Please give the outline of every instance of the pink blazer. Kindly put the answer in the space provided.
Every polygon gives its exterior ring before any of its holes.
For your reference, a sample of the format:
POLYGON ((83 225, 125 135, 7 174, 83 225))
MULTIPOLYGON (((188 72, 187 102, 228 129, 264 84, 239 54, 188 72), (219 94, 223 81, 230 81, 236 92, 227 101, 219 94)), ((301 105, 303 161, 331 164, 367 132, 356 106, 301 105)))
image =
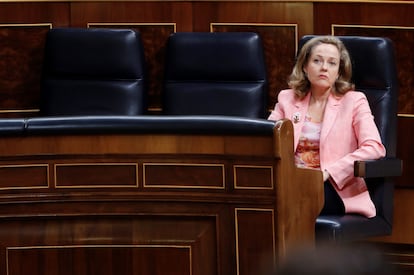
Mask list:
MULTIPOLYGON (((376 126, 366 97, 363 93, 355 91, 350 91, 341 97, 337 97, 331 94, 328 100, 325 111, 321 130, 320 143, 320 162, 322 170, 327 170, 331 176, 331 182, 344 202, 346 213, 357 213, 369 217, 374 217, 376 214, 376 209, 369 195, 364 179, 360 178, 354 177, 354 161, 359 160, 368 160, 377 159, 385 156, 385 148, 381 142, 380 136, 376 126)), ((289 89, 280 92, 278 96, 278 102, 268 119, 275 121, 284 118, 292 120, 294 128, 294 149, 296 150, 304 122, 310 99, 310 92, 304 99, 300 100, 295 97, 293 90, 289 89)))

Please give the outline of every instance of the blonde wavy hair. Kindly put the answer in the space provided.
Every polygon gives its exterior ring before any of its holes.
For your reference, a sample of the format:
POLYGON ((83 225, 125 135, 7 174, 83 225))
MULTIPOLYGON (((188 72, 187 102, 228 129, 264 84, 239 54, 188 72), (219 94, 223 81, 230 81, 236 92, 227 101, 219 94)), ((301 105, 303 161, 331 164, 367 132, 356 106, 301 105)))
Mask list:
POLYGON ((288 79, 288 86, 293 89, 298 97, 302 98, 306 96, 310 89, 310 83, 304 71, 304 68, 307 64, 314 48, 321 44, 330 44, 335 46, 338 50, 340 55, 339 76, 334 84, 333 91, 337 96, 343 95, 347 92, 354 89, 355 87, 353 83, 351 83, 352 73, 352 65, 349 53, 341 40, 334 36, 316 36, 307 41, 300 50, 294 67, 288 79))

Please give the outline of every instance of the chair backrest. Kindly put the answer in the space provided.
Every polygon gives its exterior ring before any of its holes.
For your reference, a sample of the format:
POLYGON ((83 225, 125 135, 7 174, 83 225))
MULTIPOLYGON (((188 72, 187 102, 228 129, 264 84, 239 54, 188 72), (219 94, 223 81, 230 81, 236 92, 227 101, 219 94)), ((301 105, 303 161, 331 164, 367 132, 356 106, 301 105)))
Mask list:
MULTIPOLYGON (((387 157, 396 157, 397 131, 398 85, 396 64, 394 54, 394 47, 392 41, 386 38, 378 37, 344 36, 338 36, 350 53, 353 70, 353 83, 355 84, 356 90, 364 92, 367 98, 377 126, 379 130, 383 143, 387 150, 387 157)), ((392 224, 393 206, 393 185, 391 179, 377 178, 371 178, 366 180, 372 198, 377 209, 377 215, 383 218, 390 224, 392 224)), ((300 47, 313 36, 304 36, 299 43, 300 47)))
POLYGON ((49 31, 46 42, 41 103, 41 114, 46 116, 69 115, 137 115, 142 114, 147 110, 146 101, 145 67, 144 52, 139 32, 126 29, 107 29, 101 28, 97 29, 75 28, 56 28, 49 31))
POLYGON ((245 32, 232 32, 204 33, 193 32, 191 33, 174 33, 169 38, 167 46, 167 53, 163 99, 163 110, 165 114, 178 115, 219 115, 238 116, 254 118, 265 118, 267 111, 267 82, 266 69, 262 41, 258 34, 245 32))

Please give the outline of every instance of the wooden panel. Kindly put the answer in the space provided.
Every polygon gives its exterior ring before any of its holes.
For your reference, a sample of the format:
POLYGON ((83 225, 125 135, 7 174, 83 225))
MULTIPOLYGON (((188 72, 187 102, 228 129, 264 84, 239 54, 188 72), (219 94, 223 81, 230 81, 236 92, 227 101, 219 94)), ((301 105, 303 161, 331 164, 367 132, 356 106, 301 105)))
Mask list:
POLYGON ((369 248, 367 252, 371 251, 372 256, 376 256, 377 259, 381 259, 386 265, 381 267, 386 268, 384 271, 384 274, 389 274, 408 275, 413 274, 414 270, 414 245, 400 244, 397 243, 393 244, 379 242, 374 244, 371 242, 361 242, 354 246, 358 248, 360 244, 362 248, 363 247, 369 248))
POLYGON ((0 3, 0 108, 0 117, 19 117, 37 115, 39 107, 40 79, 43 62, 44 46, 46 32, 51 25, 55 27, 62 26, 69 26, 69 3, 43 2, 32 3, 23 1, 9 2, 4 2, 0 3))
POLYGON ((138 165, 134 163, 69 163, 65 164, 55 164, 55 185, 59 188, 82 188, 91 187, 95 188, 110 187, 138 187, 138 165))
POLYGON ((264 189, 273 189, 273 166, 263 166, 241 165, 234 165, 234 187, 237 189, 257 189, 255 190, 264 189))
POLYGON ((246 31, 257 32, 260 36, 263 43, 266 65, 268 79, 269 83, 268 87, 269 89, 268 110, 272 110, 276 102, 279 91, 287 88, 287 79, 294 64, 297 48, 297 24, 263 24, 219 23, 211 23, 211 30, 214 32, 227 32, 236 31, 234 32, 246 31))
POLYGON ((214 275, 218 274, 217 265, 217 244, 216 219, 212 216, 192 216, 182 217, 171 215, 128 215, 124 216, 118 215, 113 217, 101 214, 97 216, 78 216, 71 218, 65 218, 58 216, 35 219, 4 220, 0 221, 0 255, 3 259, 7 259, 7 264, 0 265, 0 274, 15 275, 31 274, 36 275, 64 275, 68 274, 87 275, 91 274, 112 275, 162 275, 175 274, 214 275), (6 227, 13 230, 5 230, 6 227))
POLYGON ((403 167, 402 176, 397 178, 397 186, 406 187, 414 187, 414 148, 413 144, 414 128, 414 116, 398 116, 398 135, 397 152, 397 156, 403 160, 403 167))
POLYGON ((413 232, 414 224, 414 211, 411 210, 414 209, 414 189, 409 189, 397 188, 394 193, 394 202, 393 223, 393 227, 392 234, 389 236, 380 237, 371 239, 374 241, 377 241, 389 243, 414 244, 414 236, 413 232))
POLYGON ((170 23, 172 22, 177 24, 177 31, 192 31, 192 11, 192 3, 183 1, 182 2, 174 1, 102 1, 98 2, 82 1, 72 2, 70 11, 71 17, 71 25, 74 27, 86 27, 88 23, 125 23, 170 23))
POLYGON ((26 165, 0 165, 0 190, 21 189, 28 189, 47 188, 49 187, 49 183, 48 179, 49 175, 48 164, 28 164, 26 165), (30 182, 27 182, 27 179, 30 179, 30 182))
POLYGON ((274 232, 274 212, 270 209, 250 209, 236 208, 235 212, 236 222, 236 237, 237 267, 237 275, 258 274, 269 274, 274 267, 276 258, 274 232))
POLYGON ((392 244, 394 245, 383 245, 382 248, 384 252, 387 261, 398 271, 400 275, 410 274, 414 273, 414 245, 392 244))
POLYGON ((331 24, 352 25, 390 26, 405 26, 409 27, 413 25, 412 15, 414 11, 414 5, 401 3, 365 3, 327 2, 314 2, 314 34, 329 34, 331 31, 331 24))
POLYGON ((414 101, 410 100, 414 97, 414 76, 412 72, 414 71, 414 63, 411 61, 414 60, 414 52, 410 49, 414 48, 414 27, 410 28, 406 27, 378 26, 358 25, 332 25, 332 31, 334 35, 343 35, 347 36, 352 35, 360 36, 383 37, 390 38, 394 44, 399 87, 398 112, 405 114, 414 114, 414 101))
POLYGON ((209 27, 210 23, 232 23, 241 24, 245 23, 252 24, 296 24, 301 26, 298 31, 300 36, 304 33, 309 33, 313 32, 313 4, 310 2, 292 2, 270 1, 263 1, 259 2, 251 1, 193 1, 193 9, 192 13, 193 17, 194 31, 209 31, 209 27))
POLYGON ((196 136, 184 135, 161 135, 157 134, 151 135, 109 135, 74 135, 66 136, 62 135, 50 136, 10 137, 2 137, 0 140, 0 154, 3 156, 30 156, 34 154, 44 155, 57 154, 99 154, 103 147, 108 155, 113 154, 131 154, 134 152, 160 154, 175 154, 180 152, 183 154, 203 154, 207 155, 230 154, 236 155, 242 157, 251 155, 265 157, 271 157, 273 152, 273 147, 269 140, 272 137, 254 136, 216 136, 200 135, 196 136))
POLYGON ((189 164, 181 163, 144 163, 143 165, 144 187, 163 187, 186 188, 215 188, 224 189, 225 183, 224 164, 205 164, 187 163, 189 164))
MULTIPOLYGON (((191 273, 197 275, 238 274, 255 275, 268 268, 272 268, 276 260, 299 240, 312 242, 315 219, 322 206, 323 186, 315 184, 302 185, 305 178, 310 183, 322 182, 322 173, 308 169, 297 170, 293 161, 293 124, 283 119, 276 124, 272 135, 234 135, 228 136, 212 135, 154 135, 140 134, 118 135, 55 135, 15 137, 11 136, 0 139, 0 151, 2 162, 19 163, 33 163, 40 160, 56 167, 50 178, 56 177, 59 186, 62 178, 66 188, 57 188, 53 186, 40 192, 29 190, 12 190, 0 192, 0 261, 7 263, 7 256, 11 256, 9 266, 0 264, 0 275, 9 275, 8 271, 21 275, 32 269, 39 274, 89 274, 95 271, 101 275, 129 275, 135 271, 134 263, 146 257, 138 270, 150 274, 165 273, 164 266, 173 265, 169 270, 175 270, 180 274, 188 270, 181 254, 173 256, 176 260, 163 263, 162 259, 177 250, 135 250, 130 247, 159 247, 183 246, 191 248, 191 273), (233 165, 252 167, 266 167, 266 172, 252 173, 279 183, 271 183, 278 190, 233 190, 233 165), (152 182, 144 188, 114 188, 113 182, 128 182, 134 173, 137 163, 145 181, 149 175, 152 182), (75 264, 73 268, 61 269, 67 262, 65 257, 72 258, 75 264), (27 266, 18 266, 23 257, 27 266), (104 269, 98 263, 105 259, 104 269), (76 249, 59 249, 63 247, 76 247, 76 249), (161 264, 160 270, 151 269, 161 264), (160 182, 166 184, 154 188, 160 182), (5 255, 8 247, 11 254, 5 255), (122 266, 123 270, 116 270, 118 266, 122 266)), ((250 179, 254 176, 245 171, 236 176, 240 181, 246 183, 241 177, 245 175, 250 179)), ((32 178, 27 176, 25 180, 30 187, 32 178)))
POLYGON ((54 27, 69 26, 70 22, 69 18, 70 12, 69 13, 70 2, 58 1, 42 1, 38 2, 24 1, 1 1, 0 16, 0 22, 3 24, 7 23, 14 24, 52 23, 54 27))
POLYGON ((0 110, 2 114, 13 113, 36 113, 39 107, 40 87, 40 83, 44 54, 45 38, 47 33, 51 26, 50 24, 38 24, 34 25, 28 24, 17 24, 15 25, 0 25, 0 82, 1 92, 0 110))
POLYGON ((73 246, 51 247, 43 246, 21 247, 11 247, 7 248, 7 274, 12 275, 48 275, 71 274, 84 275, 91 274, 110 274, 119 275, 123 274, 134 275, 173 275, 177 274, 188 275, 192 275, 191 266, 191 247, 179 246, 140 246, 128 245, 122 246, 113 245, 111 246, 73 246), (51 266, 43 263, 50 263, 56 261, 60 264, 51 266), (21 264, 28 262, 32 264, 21 264))

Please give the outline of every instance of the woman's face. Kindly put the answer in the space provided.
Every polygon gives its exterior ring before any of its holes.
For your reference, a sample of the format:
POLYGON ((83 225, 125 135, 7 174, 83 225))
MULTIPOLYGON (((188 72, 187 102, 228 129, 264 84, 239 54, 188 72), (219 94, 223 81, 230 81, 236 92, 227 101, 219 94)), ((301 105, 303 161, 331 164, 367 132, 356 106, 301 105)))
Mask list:
POLYGON ((329 44, 320 44, 315 46, 312 51, 308 61, 304 67, 304 71, 307 75, 307 77, 311 84, 311 88, 327 89, 331 88, 334 84, 339 75, 340 54, 338 49, 335 45, 329 44))

